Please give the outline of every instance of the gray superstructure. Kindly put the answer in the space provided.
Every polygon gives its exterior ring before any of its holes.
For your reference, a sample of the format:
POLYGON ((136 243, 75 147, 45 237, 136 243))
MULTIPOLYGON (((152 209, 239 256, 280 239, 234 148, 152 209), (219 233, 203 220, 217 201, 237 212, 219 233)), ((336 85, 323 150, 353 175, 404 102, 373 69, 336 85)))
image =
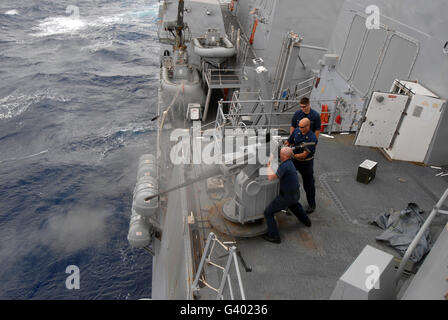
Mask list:
MULTIPOLYGON (((446 269, 448 247, 446 206, 440 199, 448 188, 448 128, 447 98, 448 94, 448 39, 444 39, 448 9, 443 0, 424 2, 413 0, 247 0, 229 1, 207 0, 163 1, 159 2, 160 76, 157 146, 153 155, 143 155, 140 161, 128 239, 133 246, 144 248, 153 255, 152 298, 157 299, 348 299, 445 299, 448 288, 446 269), (279 245, 268 243, 258 236, 266 232, 262 210, 278 193, 278 183, 268 183, 261 170, 266 163, 252 155, 253 149, 266 145, 276 148, 289 134, 291 118, 302 97, 309 97, 313 108, 321 114, 322 132, 315 157, 315 167, 317 210, 310 216, 313 226, 308 230, 286 211, 276 216, 283 242, 279 245), (370 223, 382 214, 402 211, 412 201, 423 209, 433 248, 426 258, 419 262, 403 259, 398 252, 375 239, 382 231, 370 223), (366 158, 377 163, 376 178, 367 185, 356 181, 357 168, 366 158), (369 277, 364 265, 377 267, 382 287, 363 287, 369 277), (217 149, 224 152, 218 163, 208 163, 198 153, 217 155, 217 149), (414 129, 421 133, 414 138, 407 128, 414 129), (422 154, 419 162, 410 157, 418 152, 422 154), (237 137, 247 137, 240 148, 237 137), (397 121, 385 122, 394 115, 397 121), (265 136, 270 131, 276 135, 265 136)), ((302 188, 301 202, 306 198, 302 188)))

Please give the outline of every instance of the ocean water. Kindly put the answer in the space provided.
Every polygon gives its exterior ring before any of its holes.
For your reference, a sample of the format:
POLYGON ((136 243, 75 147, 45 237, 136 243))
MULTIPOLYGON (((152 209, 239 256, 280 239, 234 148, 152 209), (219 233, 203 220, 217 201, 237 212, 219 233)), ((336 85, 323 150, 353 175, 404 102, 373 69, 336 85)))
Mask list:
POLYGON ((156 138, 155 123, 150 122, 156 112, 159 61, 158 57, 157 26, 158 0, 72 0, 1 0, 0 5, 0 299, 135 299, 151 297, 152 260, 150 255, 141 250, 132 249, 126 240, 139 155, 152 152, 156 138), (71 265, 78 266, 80 273, 79 289, 66 289, 66 268, 71 265))

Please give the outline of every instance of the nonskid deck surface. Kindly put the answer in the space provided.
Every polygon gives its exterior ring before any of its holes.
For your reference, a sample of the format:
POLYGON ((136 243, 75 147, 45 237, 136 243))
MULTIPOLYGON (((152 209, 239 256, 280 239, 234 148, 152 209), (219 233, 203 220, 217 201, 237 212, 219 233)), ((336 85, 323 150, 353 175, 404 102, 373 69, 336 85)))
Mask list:
MULTIPOLYGON (((398 258, 399 254, 394 250, 376 241, 375 237, 381 234, 382 230, 368 223, 385 211, 401 211, 411 202, 417 203, 425 212, 425 218, 448 185, 447 178, 434 177, 437 172, 430 168, 408 163, 388 161, 377 149, 352 146, 353 135, 336 135, 334 140, 321 136, 315 160, 315 170, 317 209, 310 217, 313 224, 310 229, 299 223, 295 217, 279 213, 277 217, 282 241, 279 245, 267 242, 260 237, 250 238, 236 238, 208 228, 209 224, 201 223, 201 232, 204 239, 212 230, 224 241, 236 240, 236 244, 247 264, 252 267, 252 272, 246 272, 239 262, 247 299, 329 299, 338 279, 351 264, 367 244, 389 252, 398 258), (376 177, 368 186, 355 181, 358 167, 366 159, 378 162, 376 177)), ((205 183, 197 183, 191 188, 197 193, 201 209, 201 217, 196 217, 203 222, 209 209, 218 202, 207 195, 205 183)), ((434 242, 448 219, 442 215, 435 219, 431 228, 434 242)), ((209 268, 208 278, 211 282, 220 280, 219 273, 213 268, 209 268)), ((213 294, 204 288, 201 293, 201 298, 214 298, 213 294)), ((301 204, 306 207, 305 192, 301 189, 301 204)), ((225 264, 226 257, 221 259, 221 264, 225 264)))

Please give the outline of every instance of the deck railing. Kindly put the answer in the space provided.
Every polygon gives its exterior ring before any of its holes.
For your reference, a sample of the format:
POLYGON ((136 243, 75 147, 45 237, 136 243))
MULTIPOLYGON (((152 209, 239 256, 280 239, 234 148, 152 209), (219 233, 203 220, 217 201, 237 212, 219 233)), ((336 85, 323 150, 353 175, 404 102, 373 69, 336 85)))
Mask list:
POLYGON ((406 265, 410 258, 414 250, 418 244, 420 240, 430 226, 433 220, 439 213, 448 215, 448 211, 442 210, 440 209, 444 204, 448 196, 448 187, 442 196, 437 203, 433 208, 430 214, 421 228, 409 246, 404 255, 401 261, 397 271, 395 280, 397 285, 400 280, 403 273, 406 265))
POLYGON ((242 75, 242 69, 206 69, 206 80, 209 87, 216 88, 239 88, 241 83, 242 75))

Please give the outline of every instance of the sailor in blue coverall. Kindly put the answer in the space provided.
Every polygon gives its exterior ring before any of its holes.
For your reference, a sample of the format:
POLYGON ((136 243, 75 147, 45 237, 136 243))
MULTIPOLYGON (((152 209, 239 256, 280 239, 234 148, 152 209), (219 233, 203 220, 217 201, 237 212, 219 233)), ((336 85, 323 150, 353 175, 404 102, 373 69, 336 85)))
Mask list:
POLYGON ((294 130, 288 141, 287 145, 294 147, 294 165, 302 177, 304 189, 305 190, 308 203, 307 213, 310 214, 314 211, 316 206, 315 195, 315 182, 313 165, 314 167, 314 156, 316 145, 318 141, 315 135, 310 128, 310 120, 307 118, 303 118, 299 123, 299 127, 294 130), (308 145, 304 147, 300 147, 304 144, 308 145))
POLYGON ((321 128, 321 121, 320 114, 316 111, 312 109, 310 105, 310 100, 305 97, 300 100, 300 110, 296 111, 291 121, 290 136, 299 125, 299 123, 302 119, 307 118, 310 120, 310 129, 315 135, 318 140, 321 128))
POLYGON ((272 169, 269 161, 267 166, 268 170, 268 179, 272 181, 280 178, 280 193, 268 206, 265 210, 264 214, 268 227, 268 233, 263 236, 265 240, 276 243, 281 243, 280 237, 276 222, 274 218, 275 213, 287 208, 289 208, 298 219, 307 226, 311 227, 311 222, 309 218, 302 207, 299 202, 300 196, 298 176, 292 161, 293 153, 292 149, 288 147, 283 147, 280 152, 280 157, 281 163, 276 173, 272 169))

